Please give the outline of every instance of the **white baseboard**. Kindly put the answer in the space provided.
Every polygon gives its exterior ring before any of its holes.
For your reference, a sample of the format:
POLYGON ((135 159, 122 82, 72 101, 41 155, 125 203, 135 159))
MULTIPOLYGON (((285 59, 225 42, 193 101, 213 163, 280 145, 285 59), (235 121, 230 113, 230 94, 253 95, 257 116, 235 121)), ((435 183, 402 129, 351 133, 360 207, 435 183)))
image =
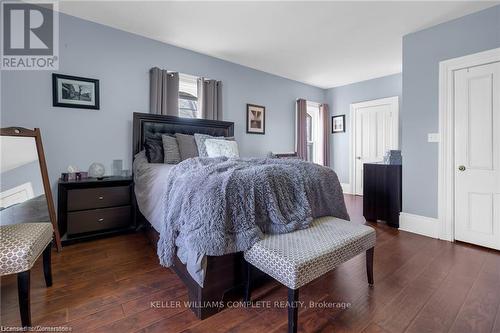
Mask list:
POLYGON ((347 183, 341 183, 341 186, 344 194, 352 194, 351 188, 351 184, 347 183))
POLYGON ((439 238, 439 221, 438 219, 401 212, 400 215, 400 225, 399 229, 401 230, 418 234, 434 238, 439 238))

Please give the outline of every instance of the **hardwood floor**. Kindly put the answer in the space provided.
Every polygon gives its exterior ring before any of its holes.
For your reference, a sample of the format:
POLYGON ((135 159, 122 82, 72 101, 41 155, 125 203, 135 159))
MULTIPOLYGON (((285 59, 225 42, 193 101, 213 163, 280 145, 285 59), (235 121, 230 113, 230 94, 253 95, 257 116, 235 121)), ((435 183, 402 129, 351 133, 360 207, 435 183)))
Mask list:
MULTIPOLYGON (((299 311, 299 332, 500 332, 500 252, 464 244, 441 241, 393 229, 381 224, 370 223, 377 231, 374 268, 375 286, 371 288, 366 281, 364 254, 342 265, 332 272, 301 289, 300 299, 307 305, 299 311), (336 304, 333 308, 318 306, 336 304), (311 308, 309 302, 317 307, 311 308)), ((132 234, 68 246, 59 254, 53 251, 53 287, 45 288, 41 259, 37 261, 32 273, 32 311, 33 325, 71 327, 76 332, 287 332, 287 314, 284 308, 231 308, 203 321, 198 321, 188 308, 171 306, 170 302, 187 300, 186 290, 173 272, 159 267, 156 255, 142 234, 132 234)), ((1 326, 20 325, 15 276, 1 277, 1 326)), ((253 298, 262 305, 286 300, 286 289, 274 281, 254 291, 253 298)), ((352 220, 357 223, 365 223, 362 213, 362 198, 346 195, 346 201, 352 220)))

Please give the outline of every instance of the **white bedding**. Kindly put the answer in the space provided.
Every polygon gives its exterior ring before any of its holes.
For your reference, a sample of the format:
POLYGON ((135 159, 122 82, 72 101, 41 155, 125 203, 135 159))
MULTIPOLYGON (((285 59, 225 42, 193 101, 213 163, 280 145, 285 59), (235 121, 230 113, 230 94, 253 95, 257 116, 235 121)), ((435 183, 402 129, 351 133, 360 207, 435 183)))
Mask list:
POLYGON ((144 150, 136 155, 133 166, 134 170, 134 184, 135 193, 139 209, 144 216, 158 232, 164 220, 164 211, 162 203, 163 197, 165 193, 165 181, 169 171, 176 165, 170 164, 148 163, 144 150))
MULTIPOLYGON (((164 216, 165 210, 163 200, 166 189, 166 179, 170 170, 176 165, 170 164, 148 163, 144 150, 136 155, 133 165, 134 177, 134 190, 139 210, 150 223, 157 232, 160 232, 161 226, 164 222, 164 216)), ((179 246, 177 253, 178 258, 185 264, 189 273, 202 288, 205 275, 206 267, 206 257, 197 253, 189 251, 179 246)))

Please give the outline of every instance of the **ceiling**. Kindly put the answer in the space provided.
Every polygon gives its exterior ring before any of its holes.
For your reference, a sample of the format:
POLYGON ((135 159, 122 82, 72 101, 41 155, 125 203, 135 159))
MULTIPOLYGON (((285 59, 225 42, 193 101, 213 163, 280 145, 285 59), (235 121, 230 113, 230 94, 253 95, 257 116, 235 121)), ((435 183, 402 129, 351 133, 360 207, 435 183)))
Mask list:
POLYGON ((495 5, 500 2, 457 1, 381 2, 376 1, 360 2, 261 2, 224 2, 106 1, 66 1, 59 4, 60 11, 72 15, 239 64, 323 88, 328 88, 401 72, 402 68, 402 36, 495 5))

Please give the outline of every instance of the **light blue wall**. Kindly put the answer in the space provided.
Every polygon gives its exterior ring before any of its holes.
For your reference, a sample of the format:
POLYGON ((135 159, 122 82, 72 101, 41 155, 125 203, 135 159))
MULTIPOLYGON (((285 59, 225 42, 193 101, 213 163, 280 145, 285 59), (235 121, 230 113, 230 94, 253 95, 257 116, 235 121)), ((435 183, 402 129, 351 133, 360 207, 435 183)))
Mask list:
POLYGON ((411 34, 404 36, 403 41, 403 106, 401 115, 402 123, 403 183, 403 211, 409 213, 431 217, 438 217, 438 143, 427 143, 427 134, 439 131, 438 117, 438 96, 439 62, 445 60, 500 47, 500 5, 411 34))
POLYGON ((51 182, 55 183, 59 175, 70 164, 86 170, 93 161, 102 162, 110 174, 112 159, 124 159, 124 168, 131 168, 132 112, 149 112, 149 69, 155 66, 190 74, 222 80, 224 119, 235 122, 235 132, 242 156, 263 156, 269 151, 294 151, 295 101, 298 97, 324 103, 324 90, 173 46, 66 15, 60 14, 60 73, 100 79, 101 109, 96 111, 52 107, 51 71, 17 71, 3 72, 1 76, 1 126, 41 127, 42 135, 51 182), (266 106, 266 135, 245 134, 246 102, 266 106))
POLYGON ((396 74, 388 76, 356 83, 333 88, 326 91, 326 101, 330 107, 330 111, 332 115, 346 115, 346 132, 342 133, 330 134, 331 158, 331 165, 338 175, 341 183, 349 183, 349 141, 351 128, 350 127, 350 104, 365 101, 388 97, 399 96, 401 105, 402 83, 402 74, 396 74))

